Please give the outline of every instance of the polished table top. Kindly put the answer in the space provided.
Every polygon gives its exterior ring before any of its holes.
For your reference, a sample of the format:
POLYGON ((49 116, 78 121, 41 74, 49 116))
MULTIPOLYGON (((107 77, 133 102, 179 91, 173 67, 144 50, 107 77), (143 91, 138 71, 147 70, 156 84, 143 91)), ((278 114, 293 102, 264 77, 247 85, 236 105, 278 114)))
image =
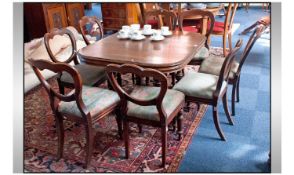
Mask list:
POLYGON ((184 32, 175 31, 172 36, 167 37, 161 41, 151 41, 149 37, 146 37, 146 39, 139 41, 117 39, 117 33, 107 37, 83 48, 79 52, 82 61, 88 64, 98 65, 105 66, 111 63, 122 64, 126 63, 130 63, 138 65, 143 67, 154 68, 163 72, 172 72, 181 69, 189 63, 193 57, 197 52, 205 43, 206 37, 198 33, 192 32, 184 32))

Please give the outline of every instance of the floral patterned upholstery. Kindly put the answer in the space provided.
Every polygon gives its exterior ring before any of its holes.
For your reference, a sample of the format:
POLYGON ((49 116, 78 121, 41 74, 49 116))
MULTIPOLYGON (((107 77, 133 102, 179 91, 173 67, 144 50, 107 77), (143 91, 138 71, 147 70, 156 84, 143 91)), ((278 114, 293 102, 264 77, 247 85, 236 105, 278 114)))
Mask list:
MULTIPOLYGON (((91 85, 93 85, 100 79, 106 78, 105 68, 103 67, 96 66, 85 64, 77 64, 79 65, 75 65, 74 67, 79 73, 82 79, 83 85, 93 86, 91 85)), ((63 72, 61 78, 61 80, 62 82, 73 83, 73 79, 72 78, 67 72, 63 72)))
MULTIPOLYGON (((211 99, 213 98, 213 94, 216 89, 216 87, 218 80, 218 76, 210 74, 207 74, 195 72, 188 72, 178 83, 177 82, 173 88, 175 90, 182 91, 185 95, 193 97, 203 98, 207 99, 211 99)), ((221 88, 221 92, 224 90, 228 83, 224 81, 221 88)))
MULTIPOLYGON (((210 57, 206 59, 202 62, 200 67, 199 72, 211 74, 215 75, 219 75, 222 65, 225 59, 224 57, 212 56, 210 56, 210 57)), ((234 60, 232 64, 231 70, 229 76, 230 79, 233 79, 238 69, 239 65, 239 63, 234 60)))
MULTIPOLYGON (((128 102, 127 109, 128 107, 127 115, 129 116, 156 121, 160 121, 159 114, 157 109, 156 106, 142 106, 135 104, 131 102, 128 102)), ((165 111, 167 115, 168 118, 172 112, 180 105, 184 102, 185 97, 183 93, 175 90, 168 89, 163 100, 162 105, 162 106, 165 111)), ((152 99, 158 95, 160 90, 160 87, 140 86, 136 86, 130 95, 131 96, 138 99, 143 100, 148 100, 152 99)))
POLYGON ((203 46, 195 55, 193 58, 193 60, 203 60, 209 57, 209 50, 205 47, 203 46))
MULTIPOLYGON (((82 98, 85 105, 90 112, 91 115, 94 116, 98 114, 104 110, 116 104, 120 101, 120 99, 117 93, 113 91, 106 89, 95 87, 83 86, 82 89, 82 98)), ((66 102, 61 101, 59 105, 59 109, 58 107, 59 112, 77 116, 81 116, 81 113, 77 106, 76 101, 66 102)), ((70 92, 70 93, 74 93, 74 90, 70 92)))

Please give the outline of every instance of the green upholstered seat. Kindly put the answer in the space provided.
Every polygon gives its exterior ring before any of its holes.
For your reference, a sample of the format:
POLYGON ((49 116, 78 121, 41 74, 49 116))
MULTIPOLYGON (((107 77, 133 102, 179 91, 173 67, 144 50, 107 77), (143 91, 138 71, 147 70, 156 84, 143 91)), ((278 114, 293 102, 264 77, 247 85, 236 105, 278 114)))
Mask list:
MULTIPOLYGON (((117 104, 120 100, 120 99, 117 93, 113 91, 106 89, 95 87, 83 86, 82 89, 82 98, 85 105, 89 111, 92 116, 94 116, 98 114, 104 110, 117 104)), ((73 115, 77 116, 81 116, 80 110, 78 108, 76 101, 66 102, 61 101, 58 108, 59 112, 73 115)), ((70 92, 70 93, 74 93, 74 90, 70 92)))
MULTIPOLYGON (((135 104, 131 102, 128 102, 127 109, 128 107, 127 115, 130 116, 142 119, 146 119, 156 121, 160 121, 159 114, 157 109, 155 105, 151 106, 143 106, 135 104)), ((175 90, 168 89, 163 100, 162 105, 162 106, 165 111, 167 115, 167 117, 183 102, 185 97, 183 93, 175 90)), ((160 87, 140 86, 136 86, 132 92, 131 91, 130 96, 143 100, 148 100, 152 99, 158 95, 160 90, 160 87)))
MULTIPOLYGON (((197 97, 197 98, 212 99, 213 97, 213 93, 216 89, 217 82, 219 77, 215 75, 195 72, 188 72, 178 83, 177 82, 173 88, 175 90, 177 90, 183 92, 186 96, 197 97)), ((228 84, 224 81, 221 88, 221 92, 224 90, 227 85, 228 84)))
MULTIPOLYGON (((83 85, 86 85, 91 86, 95 84, 98 81, 104 78, 106 78, 105 68, 104 67, 96 66, 85 64, 77 64, 79 65, 75 65, 74 67, 79 73, 82 79, 83 85)), ((72 78, 67 72, 63 72, 61 78, 61 80, 62 82, 73 83, 73 79, 72 78)))
POLYGON ((206 47, 202 47, 195 55, 193 58, 193 60, 203 60, 209 57, 209 51, 206 47))
MULTIPOLYGON (((225 59, 225 57, 211 56, 210 56, 202 62, 200 68, 199 67, 199 72, 211 74, 215 75, 219 75, 222 65, 225 59)), ((239 65, 239 63, 234 60, 232 64, 231 70, 229 76, 230 79, 233 79, 238 69, 239 65)))

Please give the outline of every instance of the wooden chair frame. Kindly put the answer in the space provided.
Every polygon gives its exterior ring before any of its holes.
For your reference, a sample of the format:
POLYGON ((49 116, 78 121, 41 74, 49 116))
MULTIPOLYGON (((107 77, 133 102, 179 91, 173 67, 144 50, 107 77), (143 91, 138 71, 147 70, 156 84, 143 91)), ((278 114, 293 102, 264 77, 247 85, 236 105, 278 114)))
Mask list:
POLYGON ((82 36, 86 44, 89 45, 91 44, 87 37, 85 36, 88 34, 88 30, 86 28, 86 24, 93 24, 93 23, 98 25, 99 29, 100 38, 102 39, 104 36, 103 27, 101 23, 98 18, 97 19, 94 15, 93 17, 83 16, 79 21, 80 31, 81 29, 82 36))
POLYGON ((169 26, 170 30, 175 30, 176 26, 177 16, 174 12, 165 10, 166 9, 153 9, 155 10, 146 11, 144 14, 144 20, 146 24, 147 19, 151 16, 156 16, 154 17, 158 18, 158 24, 159 30, 164 24, 164 23, 169 26), (163 20, 161 20, 162 18, 163 16, 163 20))
POLYGON ((182 136, 182 115, 181 110, 184 104, 184 99, 180 104, 171 115, 172 116, 167 117, 165 111, 162 106, 162 102, 165 95, 167 91, 168 85, 166 76, 162 73, 156 70, 148 68, 145 69, 136 65, 130 64, 119 65, 111 64, 106 67, 106 71, 109 79, 112 85, 121 98, 121 114, 123 117, 123 130, 125 142, 126 152, 126 158, 128 159, 130 155, 129 140, 129 122, 133 122, 139 124, 143 124, 161 128, 162 138, 162 164, 164 168, 166 162, 167 142, 167 130, 168 124, 172 122, 176 117, 177 121, 179 140, 182 136), (141 78, 146 77, 152 77, 156 79, 160 84, 160 91, 157 97, 149 100, 141 100, 131 96, 126 92, 123 89, 116 80, 115 75, 117 73, 121 74, 132 73, 141 78), (127 116, 127 109, 128 111, 127 105, 128 101, 129 101, 138 105, 145 106, 149 106, 154 105, 157 109, 159 114, 160 120, 156 121, 144 119, 140 119, 132 116, 127 116))
MULTIPOLYGON (((198 9, 191 9, 193 10, 189 10, 181 12, 179 16, 178 21, 180 31, 184 32, 183 27, 183 22, 185 18, 189 18, 197 16, 200 16, 202 19, 207 17, 210 22, 210 26, 209 30, 205 33, 206 39, 205 46, 208 50, 209 48, 209 38, 213 30, 213 27, 215 22, 215 18, 212 12, 208 11, 206 11, 198 9)), ((195 65, 199 65, 201 62, 202 61, 194 61, 192 60, 189 64, 195 65)), ((198 17, 197 18, 198 20, 198 17)))
POLYGON ((212 105, 213 109, 213 116, 214 124, 219 135, 221 139, 225 141, 226 139, 224 134, 220 126, 218 114, 218 101, 221 97, 222 99, 226 116, 230 124, 233 125, 234 122, 228 109, 227 96, 227 86, 222 92, 221 89, 222 85, 224 81, 228 82, 229 75, 233 61, 237 53, 242 45, 242 41, 240 38, 236 44, 235 48, 226 56, 225 61, 224 61, 220 72, 219 77, 217 84, 216 89, 213 93, 213 98, 211 99, 201 98, 189 96, 186 96, 186 102, 190 102, 203 103, 208 105, 212 105))
POLYGON ((232 50, 232 29, 234 18, 238 5, 238 3, 234 3, 233 7, 232 4, 233 3, 229 3, 228 7, 227 7, 224 24, 224 31, 220 32, 212 32, 212 35, 222 36, 223 38, 223 53, 225 57, 227 54, 227 49, 226 45, 227 41, 227 37, 228 37, 229 45, 229 49, 232 50))
POLYGON ((235 101, 239 102, 239 87, 241 72, 242 67, 252 48, 254 44, 260 37, 266 28, 266 26, 262 25, 258 25, 260 26, 257 26, 251 35, 241 56, 240 59, 239 66, 237 71, 233 78, 230 78, 228 83, 233 85, 232 92, 232 98, 231 102, 232 110, 232 114, 234 117, 235 113, 235 101), (237 95, 237 100, 236 98, 237 95))
POLYGON ((63 120, 68 120, 79 123, 85 125, 86 133, 86 144, 85 148, 86 152, 85 163, 85 168, 87 168, 91 161, 92 154, 94 141, 94 136, 92 124, 97 121, 106 116, 115 110, 117 116, 118 130, 120 136, 122 132, 120 120, 120 115, 118 103, 115 103, 104 111, 99 114, 92 116, 89 110, 85 105, 82 98, 82 81, 80 76, 78 72, 72 67, 64 63, 57 63, 51 62, 44 60, 35 60, 31 59, 29 62, 38 78, 48 94, 50 101, 50 105, 55 117, 56 126, 58 137, 58 159, 63 158, 64 137, 64 133, 63 120), (67 94, 65 95, 55 91, 43 76, 40 71, 46 69, 58 73, 65 71, 69 73, 72 77, 74 81, 74 93, 67 94), (79 109, 82 116, 78 116, 62 113, 58 111, 58 101, 68 102, 75 101, 79 109), (96 117, 95 121, 93 121, 93 117, 96 117))
MULTIPOLYGON (((67 63, 67 64, 73 61, 75 66, 79 64, 79 61, 77 55, 77 49, 76 42, 74 36, 70 30, 66 29, 59 29, 55 28, 50 31, 50 32, 45 34, 44 36, 44 40, 45 46, 51 60, 56 63, 67 63), (49 44, 49 40, 55 38, 53 37, 57 35, 68 35, 71 42, 72 48, 72 52, 68 59, 64 61, 59 61, 54 55, 51 49, 49 44)), ((62 72, 61 71, 57 80, 59 87, 60 92, 63 94, 64 94, 64 87, 72 88, 75 86, 71 83, 61 81, 62 72)), ((94 86, 97 86, 102 83, 106 80, 106 76, 105 78, 103 78, 94 83, 94 86)))

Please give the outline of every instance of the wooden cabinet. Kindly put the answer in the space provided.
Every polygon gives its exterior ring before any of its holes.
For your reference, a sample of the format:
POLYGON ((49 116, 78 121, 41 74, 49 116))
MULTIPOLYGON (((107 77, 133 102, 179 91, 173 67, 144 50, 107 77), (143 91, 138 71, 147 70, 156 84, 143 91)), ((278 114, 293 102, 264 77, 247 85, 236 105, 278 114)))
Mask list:
POLYGON ((139 18, 140 13, 140 9, 138 3, 102 3, 101 6, 103 20, 103 24, 104 30, 118 30, 120 29, 122 25, 128 25, 136 23, 140 23, 139 18))
POLYGON ((66 10, 68 18, 68 25, 73 26, 80 32, 79 24, 79 20, 84 16, 84 6, 80 3, 66 3, 66 10))
POLYGON ((34 38, 42 37, 47 32, 54 28, 63 28, 69 26, 74 26, 79 32, 79 21, 84 15, 84 5, 81 3, 24 3, 24 15, 26 26, 25 32, 26 38, 30 40, 34 38))
POLYGON ((61 4, 58 3, 54 4, 42 4, 44 16, 44 18, 47 30, 48 31, 54 28, 62 28, 68 26, 67 19, 66 11, 65 8, 64 4, 61 4))

